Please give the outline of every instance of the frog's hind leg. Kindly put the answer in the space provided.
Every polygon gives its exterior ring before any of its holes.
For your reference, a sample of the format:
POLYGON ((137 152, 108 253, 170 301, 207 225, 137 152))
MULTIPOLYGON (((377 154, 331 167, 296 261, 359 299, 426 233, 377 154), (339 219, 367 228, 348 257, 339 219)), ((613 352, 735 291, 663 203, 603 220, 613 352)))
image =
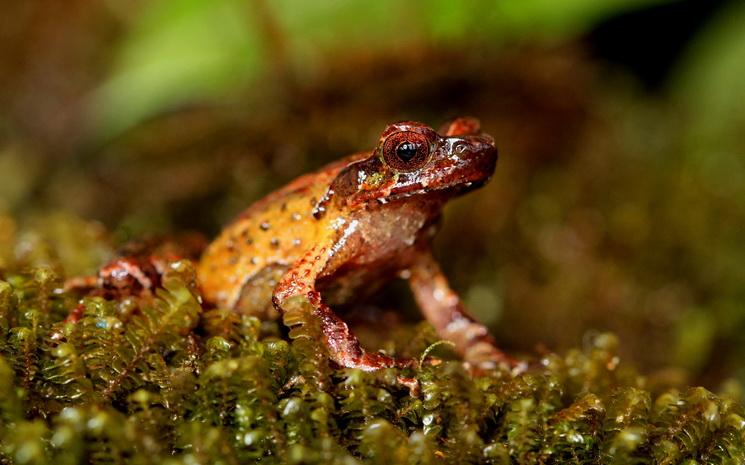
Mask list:
POLYGON ((234 310, 242 314, 253 316, 263 320, 275 320, 279 318, 278 310, 271 304, 272 300, 273 292, 277 285, 289 268, 285 265, 275 264, 264 268, 254 275, 243 284, 237 300, 233 307, 234 310))
POLYGON ((323 303, 321 295, 315 288, 315 283, 328 260, 327 247, 316 246, 290 268, 281 279, 274 291, 272 300, 277 310, 283 314, 285 325, 296 326, 305 317, 316 318, 320 325, 323 338, 331 359, 342 366, 370 371, 389 367, 410 365, 412 361, 395 359, 379 353, 367 352, 361 347, 360 343, 344 321, 336 315, 330 307, 323 303))
POLYGON ((424 251, 410 270, 409 284, 419 307, 426 318, 435 328, 440 336, 454 344, 456 351, 460 353, 467 362, 482 368, 488 368, 502 365, 521 371, 525 368, 523 364, 512 359, 497 348, 494 340, 485 326, 476 321, 466 310, 459 297, 450 287, 438 264, 429 251, 424 251))

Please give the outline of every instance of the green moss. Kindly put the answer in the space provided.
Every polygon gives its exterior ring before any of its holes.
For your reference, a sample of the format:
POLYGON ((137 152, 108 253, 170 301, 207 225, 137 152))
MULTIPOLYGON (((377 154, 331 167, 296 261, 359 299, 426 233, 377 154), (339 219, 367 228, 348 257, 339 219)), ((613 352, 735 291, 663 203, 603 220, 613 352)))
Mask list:
MULTIPOLYGON (((113 301, 89 296, 78 302, 73 295, 59 291, 62 265, 8 266, 0 281, 0 463, 30 464, 105 463, 316 463, 323 464, 598 463, 621 464, 666 463, 742 463, 745 459, 745 413, 740 405, 700 388, 649 392, 643 377, 619 361, 617 338, 608 334, 595 335, 585 349, 543 356, 528 373, 516 377, 499 370, 474 376, 457 361, 433 359, 416 369, 369 372, 331 367, 319 341, 319 327, 302 317, 302 301, 286 317, 294 338, 284 338, 278 322, 264 322, 221 309, 203 311, 192 285, 193 271, 189 262, 179 262, 167 275, 155 297, 129 297, 113 301), (400 382, 400 376, 418 379, 418 389, 400 382), (74 324, 65 318, 75 308, 81 317, 74 324)), ((402 355, 418 357, 436 340, 429 326, 409 327, 408 345, 395 348, 402 355)))

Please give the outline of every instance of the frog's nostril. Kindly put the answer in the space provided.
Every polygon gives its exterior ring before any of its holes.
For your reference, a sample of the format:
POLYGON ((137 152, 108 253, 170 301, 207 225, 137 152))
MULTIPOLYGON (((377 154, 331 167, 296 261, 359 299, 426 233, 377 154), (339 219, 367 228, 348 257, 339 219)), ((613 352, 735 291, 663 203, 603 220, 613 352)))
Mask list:
POLYGON ((448 152, 459 158, 467 158, 487 156, 491 156, 491 154, 496 154, 496 148, 494 143, 494 139, 490 136, 485 134, 474 135, 450 139, 448 152))
POLYGON ((453 151, 458 154, 462 154, 463 153, 467 150, 468 146, 468 144, 464 141, 459 141, 455 143, 453 147, 453 151))

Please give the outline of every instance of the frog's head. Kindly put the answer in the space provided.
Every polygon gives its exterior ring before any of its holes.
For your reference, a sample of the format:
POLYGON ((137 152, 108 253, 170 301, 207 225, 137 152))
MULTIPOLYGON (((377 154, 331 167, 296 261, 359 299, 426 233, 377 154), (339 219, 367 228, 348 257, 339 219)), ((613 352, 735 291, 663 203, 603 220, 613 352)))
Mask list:
POLYGON ((478 120, 471 118, 458 118, 444 125, 440 133, 421 123, 407 121, 391 124, 383 132, 377 147, 370 156, 355 162, 343 169, 332 183, 326 197, 316 209, 321 214, 333 196, 336 202, 343 202, 346 206, 354 208, 374 200, 384 203, 410 197, 431 198, 440 201, 484 185, 494 171, 497 159, 497 150, 492 137, 481 132, 478 120))
POLYGON ((384 167, 382 170, 389 179, 390 184, 384 188, 382 194, 392 199, 417 195, 429 195, 458 194, 483 185, 493 174, 497 160, 497 150, 492 137, 481 132, 478 120, 471 118, 458 118, 444 125, 439 134, 422 123, 408 122, 396 123, 387 127, 383 133, 375 153, 384 167))

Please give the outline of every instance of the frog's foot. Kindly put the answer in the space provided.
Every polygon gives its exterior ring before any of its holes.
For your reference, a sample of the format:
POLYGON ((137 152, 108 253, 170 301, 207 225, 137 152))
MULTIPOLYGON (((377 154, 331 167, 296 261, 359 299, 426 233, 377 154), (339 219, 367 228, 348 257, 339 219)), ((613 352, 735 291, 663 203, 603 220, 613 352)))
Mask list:
MULTIPOLYGON (((506 369, 516 375, 527 370, 527 364, 511 358, 498 349, 494 340, 485 326, 474 319, 466 310, 458 295, 451 289, 445 277, 430 251, 422 251, 417 261, 410 269, 409 284, 416 300, 424 315, 443 339, 452 342, 456 351, 462 355, 467 367, 474 368, 483 372, 500 368, 506 369)), ((451 123, 451 131, 470 131, 468 124, 470 120, 451 123)))
POLYGON ((410 359, 398 359, 379 352, 369 352, 362 348, 360 342, 351 331, 346 323, 342 320, 326 305, 320 303, 314 314, 320 318, 323 335, 331 358, 339 365, 349 368, 357 368, 367 372, 385 368, 404 368, 413 366, 416 362, 410 359))
POLYGON ((484 372, 494 370, 498 368, 508 370, 514 376, 524 373, 528 368, 528 364, 526 361, 514 359, 495 347, 493 343, 489 340, 480 341, 468 347, 464 355, 465 362, 467 367, 478 372, 484 372))
POLYGON ((412 359, 400 359, 388 356, 381 353, 375 353, 363 352, 361 356, 353 359, 341 357, 337 362, 348 368, 356 368, 365 371, 374 371, 385 368, 406 368, 414 366, 416 361, 412 359))

